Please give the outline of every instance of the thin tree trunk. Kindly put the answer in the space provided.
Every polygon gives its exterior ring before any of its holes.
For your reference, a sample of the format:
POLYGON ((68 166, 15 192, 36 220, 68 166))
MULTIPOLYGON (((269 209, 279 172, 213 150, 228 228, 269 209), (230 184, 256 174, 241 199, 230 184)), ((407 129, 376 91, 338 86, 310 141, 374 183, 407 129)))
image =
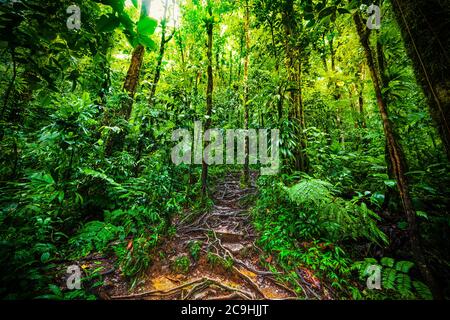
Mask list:
POLYGON ((165 48, 166 44, 171 40, 174 34, 173 34, 166 39, 167 19, 167 13, 169 2, 169 0, 165 0, 164 9, 164 13, 163 18, 161 22, 161 39, 159 53, 157 59, 157 64, 154 77, 150 95, 149 100, 149 106, 151 107, 153 104, 156 91, 161 75, 163 58, 164 58, 165 48))
POLYGON ((102 55, 104 56, 100 64, 101 69, 104 77, 100 88, 98 92, 98 96, 100 99, 99 105, 100 104, 102 113, 107 103, 107 93, 109 90, 111 83, 111 70, 109 62, 109 54, 111 46, 111 34, 108 34, 103 37, 105 38, 100 38, 102 44, 101 51, 102 55))
MULTIPOLYGON (((165 0, 164 9, 164 13, 163 18, 161 22, 161 39, 159 53, 157 59, 157 65, 156 67, 150 94, 148 101, 148 106, 150 110, 153 106, 157 87, 161 76, 163 57, 164 59, 165 48, 166 44, 171 40, 174 35, 174 33, 166 39, 167 19, 167 15, 169 0, 165 0)), ((146 116, 143 121, 141 125, 141 134, 138 140, 137 148, 137 152, 135 164, 135 175, 137 176, 139 173, 139 168, 138 163, 142 157, 143 152, 145 147, 145 141, 148 137, 150 133, 148 132, 151 124, 151 120, 149 116, 146 116)))
POLYGON ((298 118, 300 125, 300 144, 301 150, 299 151, 300 165, 300 169, 304 172, 308 172, 309 164, 307 154, 306 156, 307 140, 304 131, 306 129, 306 125, 304 113, 303 97, 302 82, 302 72, 301 53, 299 49, 299 57, 297 75, 297 89, 298 95, 297 93, 298 105, 298 118))
MULTIPOLYGON (((378 29, 377 33, 376 50, 376 62, 378 66, 378 76, 380 80, 380 85, 381 89, 387 88, 389 85, 389 79, 387 79, 385 75, 386 65, 386 61, 384 55, 383 47, 379 39, 380 33, 378 29)), ((389 188, 385 194, 385 197, 383 205, 384 208, 388 209, 391 202, 398 203, 399 197, 400 197, 397 190, 389 188)), ((386 144, 385 153, 385 158, 387 165, 388 176, 390 180, 396 179, 394 169, 394 165, 391 160, 389 153, 389 149, 386 144)), ((383 95, 383 101, 386 101, 386 97, 383 95)), ((387 103, 386 105, 387 112, 389 112, 387 103)), ((393 219, 397 217, 391 217, 393 219)))
POLYGON ((240 42, 239 40, 240 46, 239 56, 238 63, 238 79, 240 79, 241 78, 242 68, 241 60, 243 52, 244 42, 244 37, 242 34, 240 37, 240 42))
POLYGON ((284 89, 282 84, 280 84, 278 88, 278 91, 279 99, 277 103, 278 115, 278 119, 279 123, 281 123, 283 115, 283 111, 284 93, 284 89))
POLYGON ((322 35, 323 49, 321 53, 321 57, 323 65, 325 72, 328 72, 328 66, 326 56, 326 46, 325 37, 326 33, 324 32, 322 35))
MULTIPOLYGON (((133 51, 129 68, 124 83, 123 90, 128 93, 128 98, 122 101, 120 111, 114 116, 121 118, 126 121, 129 121, 132 111, 135 96, 138 85, 144 56, 145 52, 145 48, 142 44, 138 44, 133 51)), ((127 132, 126 128, 124 128, 118 133, 112 133, 106 145, 106 156, 111 156, 116 151, 122 151, 124 147, 127 132)), ((141 10, 141 17, 147 15, 149 3, 143 0, 141 10)))
POLYGON ((361 88, 359 92, 358 100, 359 112, 360 122, 361 128, 365 128, 367 127, 365 119, 364 103, 363 92, 363 88, 361 88))
MULTIPOLYGON (((128 97, 121 103, 121 108, 116 116, 117 116, 127 121, 129 120, 132 112, 132 108, 136 91, 138 85, 140 72, 145 51, 145 49, 142 45, 138 45, 133 52, 129 70, 128 70, 123 89, 128 93, 128 97)), ((121 151, 123 148, 125 142, 125 138, 127 134, 125 128, 122 128, 121 132, 117 133, 112 133, 108 141, 106 149, 106 155, 110 156, 116 151, 121 151)))
POLYGON ((365 64, 361 63, 359 68, 360 70, 360 76, 359 74, 360 80, 360 84, 358 87, 359 94, 358 95, 359 119, 360 127, 363 128, 367 128, 366 120, 365 120, 364 99, 364 88, 365 74, 364 65, 365 64))
POLYGON ((441 297, 439 288, 427 264, 421 247, 416 218, 416 212, 413 206, 410 193, 408 180, 405 173, 407 172, 404 155, 398 142, 395 137, 392 126, 389 120, 388 115, 387 107, 382 95, 380 83, 378 76, 372 51, 369 44, 369 35, 365 28, 360 16, 357 12, 353 17, 355 22, 361 45, 364 49, 366 58, 370 71, 376 94, 378 105, 382 120, 391 162, 397 183, 397 185, 404 210, 408 221, 410 242, 412 253, 422 275, 432 291, 436 299, 441 297))
MULTIPOLYGON (((345 141, 344 136, 344 132, 342 126, 342 119, 341 115, 342 111, 341 107, 339 106, 342 96, 340 90, 336 84, 337 83, 333 83, 329 82, 329 86, 333 86, 334 91, 333 95, 337 106, 336 111, 336 126, 338 131, 339 137, 339 143, 343 145, 345 141)), ((335 56, 337 48, 335 48, 333 38, 334 40, 334 35, 329 42, 330 49, 331 65, 331 69, 334 74, 336 71, 336 64, 335 62, 336 58, 335 56)))
POLYGON ((294 118, 299 121, 299 146, 295 152, 295 169, 305 172, 307 170, 306 165, 305 141, 303 135, 303 129, 301 111, 299 104, 301 100, 299 89, 301 77, 301 68, 300 63, 301 53, 299 48, 297 57, 294 45, 290 42, 295 38, 297 31, 297 23, 294 14, 294 0, 286 0, 284 4, 282 16, 282 23, 284 27, 285 35, 286 68, 287 69, 291 102, 292 106, 291 112, 294 118))
POLYGON ((270 27, 273 53, 276 63, 275 68, 275 70, 279 72, 279 59, 276 46, 275 39, 274 29, 274 25, 271 18, 269 17, 267 20, 269 24, 270 27))
POLYGON ((185 70, 185 56, 183 42, 181 32, 181 30, 178 30, 176 37, 175 35, 176 43, 178 44, 180 52, 181 59, 183 70, 184 72, 185 70))
MULTIPOLYGON (((213 78, 213 28, 214 24, 213 20, 212 5, 210 1, 208 1, 208 6, 209 20, 206 27, 208 40, 207 45, 207 55, 208 61, 207 74, 208 80, 206 98, 206 122, 204 128, 205 131, 209 129, 211 124, 211 119, 213 99, 213 91, 214 87, 213 78)), ((201 178, 202 186, 202 196, 206 198, 207 191, 208 165, 203 159, 202 166, 202 174, 201 178)))
MULTIPOLYGON (((244 25, 245 41, 245 49, 244 72, 244 92, 243 96, 244 116, 244 128, 248 131, 249 125, 249 108, 248 104, 249 92, 249 58, 250 44, 249 15, 249 4, 247 0, 245 2, 245 21, 244 25)), ((248 134, 245 138, 245 151, 244 174, 244 184, 248 186, 249 180, 249 139, 248 134)))
POLYGON ((232 85, 233 75, 233 57, 232 52, 230 49, 229 62, 230 66, 229 79, 229 83, 228 85, 230 89, 232 85))
POLYGON ((139 44, 133 51, 131 61, 124 84, 123 88, 128 94, 129 98, 124 104, 122 108, 121 114, 125 120, 129 120, 132 110, 133 101, 137 88, 139 81, 140 73, 142 65, 145 49, 143 45, 139 44))

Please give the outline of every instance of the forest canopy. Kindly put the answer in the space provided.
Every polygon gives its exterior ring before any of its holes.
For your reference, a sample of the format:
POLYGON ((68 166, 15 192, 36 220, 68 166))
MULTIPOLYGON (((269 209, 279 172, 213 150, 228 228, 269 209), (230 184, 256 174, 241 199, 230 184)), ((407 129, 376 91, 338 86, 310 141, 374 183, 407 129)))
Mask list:
POLYGON ((80 300, 93 299, 344 299, 367 300, 445 299, 450 297, 449 240, 450 218, 450 57, 450 3, 445 1, 354 0, 0 0, 0 298, 9 300, 22 299, 80 300))

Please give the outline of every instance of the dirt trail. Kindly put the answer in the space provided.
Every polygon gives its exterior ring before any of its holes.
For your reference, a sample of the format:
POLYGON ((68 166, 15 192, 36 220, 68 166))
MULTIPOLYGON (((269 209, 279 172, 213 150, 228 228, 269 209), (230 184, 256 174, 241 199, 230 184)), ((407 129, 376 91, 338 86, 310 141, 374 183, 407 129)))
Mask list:
POLYGON ((263 268, 260 263, 263 251, 254 244, 257 236, 252 226, 248 205, 242 205, 246 197, 256 193, 255 180, 256 176, 252 173, 251 186, 245 189, 240 187, 240 174, 229 174, 219 181, 213 196, 214 205, 212 210, 194 219, 188 215, 183 219, 177 222, 177 233, 175 237, 157 250, 164 253, 158 257, 151 267, 141 285, 131 294, 112 297, 118 299, 145 299, 149 300, 168 299, 204 300, 213 299, 293 299, 298 298, 294 291, 275 279, 276 275, 263 268))

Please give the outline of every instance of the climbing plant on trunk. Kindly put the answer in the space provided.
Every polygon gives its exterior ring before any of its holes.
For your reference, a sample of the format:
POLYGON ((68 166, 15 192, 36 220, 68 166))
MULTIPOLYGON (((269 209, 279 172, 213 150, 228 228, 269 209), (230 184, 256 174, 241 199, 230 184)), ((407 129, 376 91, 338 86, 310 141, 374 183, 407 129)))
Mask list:
POLYGON ((375 62, 374 55, 369 43, 369 38, 370 32, 366 29, 358 12, 355 12, 353 16, 359 38, 364 51, 372 79, 376 95, 377 103, 382 120, 383 128, 386 140, 392 170, 396 178, 397 186, 408 223, 410 243, 413 255, 424 278, 427 282, 436 298, 440 298, 440 291, 435 279, 428 266, 421 246, 421 242, 418 229, 416 214, 412 201, 408 179, 406 175, 407 171, 406 162, 402 149, 394 134, 394 130, 392 124, 389 119, 387 107, 381 91, 381 84, 375 62))

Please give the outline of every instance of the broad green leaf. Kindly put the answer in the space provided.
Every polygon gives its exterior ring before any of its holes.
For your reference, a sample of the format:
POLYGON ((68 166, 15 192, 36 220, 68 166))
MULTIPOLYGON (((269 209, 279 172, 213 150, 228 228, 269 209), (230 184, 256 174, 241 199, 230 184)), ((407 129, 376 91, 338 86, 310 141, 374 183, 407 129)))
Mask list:
POLYGON ((149 36, 153 35, 155 31, 158 24, 157 20, 154 19, 150 17, 144 17, 139 20, 139 21, 137 25, 137 31, 140 36, 149 36))
POLYGON ((154 41, 149 37, 141 36, 141 34, 138 38, 138 42, 144 46, 149 50, 154 50, 156 47, 156 45, 154 41))

